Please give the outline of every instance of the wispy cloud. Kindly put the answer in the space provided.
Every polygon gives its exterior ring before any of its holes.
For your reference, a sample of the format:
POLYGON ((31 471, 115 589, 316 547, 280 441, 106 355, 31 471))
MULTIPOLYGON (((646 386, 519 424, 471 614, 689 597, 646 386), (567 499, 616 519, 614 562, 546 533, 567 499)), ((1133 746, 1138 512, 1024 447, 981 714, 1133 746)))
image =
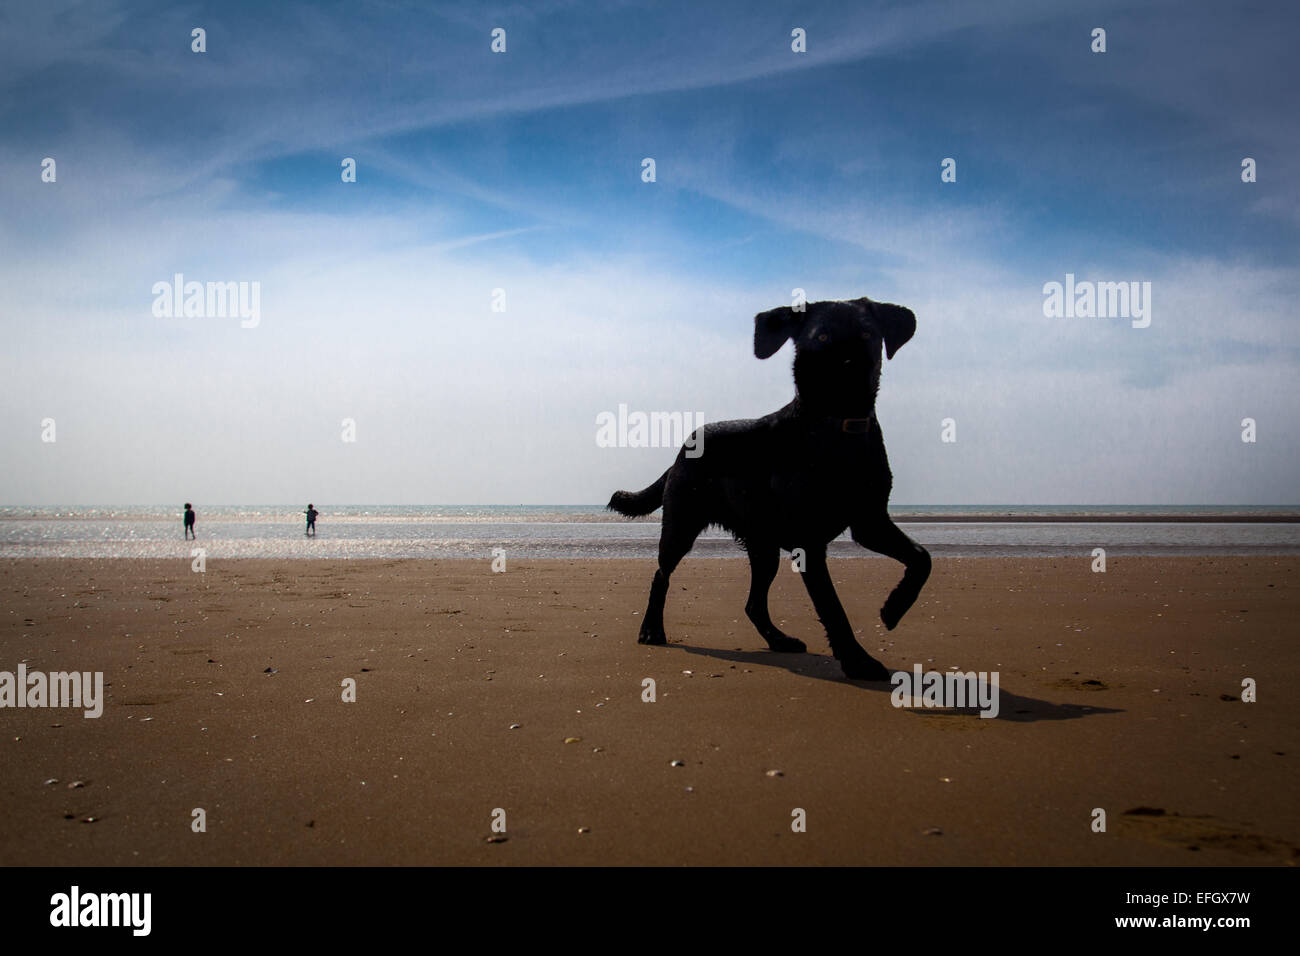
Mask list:
POLYGON ((802 287, 814 298, 867 295, 908 303, 919 315, 918 337, 887 367, 880 400, 901 501, 1283 501, 1300 486, 1294 410, 1300 359, 1292 330, 1297 289, 1296 131, 1284 93, 1295 74, 1285 40, 1297 17, 1281 10, 1241 18, 1212 4, 992 4, 940 0, 918 4, 590 4, 148 7, 51 3, 10 5, 0 12, 0 279, 4 284, 0 448, 8 461, 29 462, 34 421, 60 416, 58 454, 0 475, 0 501, 164 500, 181 486, 209 500, 291 499, 308 483, 335 501, 593 501, 657 471, 670 453, 595 447, 594 416, 619 404, 747 418, 789 400, 788 354, 760 363, 750 353, 751 317, 802 287), (152 317, 150 287, 178 271, 198 281, 259 280, 265 314, 260 327, 152 317), (1041 287, 1064 276, 1153 282, 1153 325, 1044 317, 1041 287), (1233 423, 1250 414, 1262 422, 1249 471, 1241 470, 1233 423), (344 450, 336 431, 341 417, 357 417, 361 439, 344 450), (1242 184, 1236 170, 1244 154, 1260 159, 1260 182, 1242 184), (1110 53, 1091 55, 1086 38, 1094 25, 1108 28, 1110 53), (958 418, 959 447, 938 443, 938 421, 958 418), (489 52, 491 27, 508 29, 508 54, 489 52), (189 52, 191 27, 208 29, 208 53, 189 52), (58 158, 58 183, 39 182, 42 157, 58 158), (940 183, 939 160, 957 158, 958 183, 940 183), (358 159, 357 183, 339 181, 341 157, 358 159), (790 51, 792 27, 808 30, 808 54, 790 51), (644 156, 657 159, 657 182, 640 182, 644 156), (505 289, 507 312, 489 308, 496 288, 505 289))

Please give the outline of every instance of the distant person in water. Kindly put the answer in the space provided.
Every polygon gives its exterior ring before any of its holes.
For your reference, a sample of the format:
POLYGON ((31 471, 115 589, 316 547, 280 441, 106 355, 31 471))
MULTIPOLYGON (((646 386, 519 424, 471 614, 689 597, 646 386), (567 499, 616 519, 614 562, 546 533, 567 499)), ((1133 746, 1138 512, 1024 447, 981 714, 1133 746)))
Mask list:
POLYGON ((319 513, 310 502, 305 512, 306 518, 306 534, 310 536, 315 536, 315 522, 319 513))
POLYGON ((195 537, 194 528, 196 518, 196 514, 192 507, 192 503, 185 503, 184 521, 185 537, 187 540, 195 537))

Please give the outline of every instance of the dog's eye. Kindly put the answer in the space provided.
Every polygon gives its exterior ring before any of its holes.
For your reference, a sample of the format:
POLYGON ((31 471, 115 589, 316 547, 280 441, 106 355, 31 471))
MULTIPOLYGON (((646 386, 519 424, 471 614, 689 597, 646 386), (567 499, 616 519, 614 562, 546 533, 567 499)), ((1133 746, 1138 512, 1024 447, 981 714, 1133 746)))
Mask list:
POLYGON ((828 336, 825 332, 818 335, 818 342, 824 342, 828 341, 828 336))
POLYGON ((864 340, 870 339, 870 333, 866 332, 862 332, 860 337, 864 340))

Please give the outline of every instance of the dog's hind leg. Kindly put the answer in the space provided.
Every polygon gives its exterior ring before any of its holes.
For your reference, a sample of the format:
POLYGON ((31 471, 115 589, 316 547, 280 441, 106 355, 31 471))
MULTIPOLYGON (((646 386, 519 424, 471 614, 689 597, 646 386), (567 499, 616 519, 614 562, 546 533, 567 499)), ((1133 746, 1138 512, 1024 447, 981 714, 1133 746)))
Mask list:
POLYGON ((891 671, 867 653, 858 643, 853 634, 852 628, 839 600, 827 567, 825 549, 811 549, 807 550, 806 564, 803 576, 805 586, 826 631, 833 655, 840 663, 847 678, 877 681, 889 680, 891 671))
POLYGON ((770 617, 767 600, 770 586, 778 571, 780 562, 780 551, 779 546, 747 542, 746 548, 751 568, 751 587, 745 608, 746 614, 773 651, 795 653, 804 653, 807 649, 803 642, 784 633, 773 624, 770 617))
POLYGON ((640 629, 638 643, 660 645, 668 643, 663 623, 663 613, 671 574, 684 556, 690 551, 697 536, 708 524, 693 518, 687 519, 676 513, 670 514, 666 508, 662 526, 659 553, 659 566, 652 583, 648 604, 640 629))
POLYGON ((905 565, 904 576, 887 598, 879 613, 887 629, 893 629, 916 600, 931 571, 931 559, 928 551, 899 529, 886 514, 866 522, 853 524, 851 531, 853 540, 864 547, 900 561, 905 565))

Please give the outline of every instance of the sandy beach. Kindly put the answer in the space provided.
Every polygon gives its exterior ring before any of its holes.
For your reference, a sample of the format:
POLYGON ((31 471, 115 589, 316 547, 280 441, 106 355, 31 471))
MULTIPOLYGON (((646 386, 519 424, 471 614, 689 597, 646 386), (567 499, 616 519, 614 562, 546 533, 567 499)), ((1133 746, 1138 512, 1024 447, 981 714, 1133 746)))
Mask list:
POLYGON ((199 574, 186 561, 10 560, 0 563, 0 671, 103 671, 106 702, 97 720, 70 709, 1 709, 0 865, 219 864, 653 864, 1294 865, 1300 855, 1296 623, 1300 558, 1115 558, 1101 574, 1079 559, 940 559, 918 604, 894 632, 884 632, 876 612, 900 571, 886 559, 835 560, 831 572, 863 646, 893 668, 999 672, 999 717, 891 706, 890 686, 842 680, 797 575, 785 566, 772 591, 773 619, 810 645, 806 656, 769 653, 742 613, 749 572, 744 560, 688 559, 674 576, 667 614, 668 648, 634 643, 653 564, 618 560, 510 562, 506 573, 492 573, 489 561, 213 561, 199 574), (489 843, 495 809, 505 810, 505 840, 489 843), (1244 677, 1258 681, 1258 703, 1240 700, 1244 677), (206 811, 206 833, 191 830, 194 809, 206 811), (1106 832, 1093 832, 1093 809, 1106 810, 1106 832), (356 680, 356 702, 342 700, 344 679, 356 680), (644 679, 655 680, 655 702, 643 702, 644 679), (792 831, 795 810, 804 810, 806 832, 792 831))

